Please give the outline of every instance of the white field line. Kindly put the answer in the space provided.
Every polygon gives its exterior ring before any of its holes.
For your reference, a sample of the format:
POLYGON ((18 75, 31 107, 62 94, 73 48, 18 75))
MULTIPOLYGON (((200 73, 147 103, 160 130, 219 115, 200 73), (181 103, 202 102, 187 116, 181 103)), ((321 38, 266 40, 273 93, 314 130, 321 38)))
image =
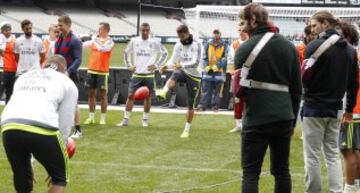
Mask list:
MULTIPOLYGON (((241 176, 242 172, 241 170, 227 169, 202 168, 192 168, 172 166, 145 165, 140 165, 128 164, 113 162, 102 162, 102 163, 91 161, 77 161, 71 160, 70 163, 72 165, 95 166, 107 167, 114 168, 114 167, 127 168, 141 170, 148 169, 152 170, 169 171, 176 171, 180 172, 184 171, 189 172, 193 172, 216 173, 231 173, 237 175, 226 181, 215 184, 205 185, 197 187, 193 187, 187 188, 180 190, 169 190, 157 192, 158 193, 180 193, 198 190, 203 190, 216 188, 220 186, 226 186, 226 185, 241 181, 241 176)), ((304 174, 300 173, 292 172, 291 175, 293 177, 300 178, 304 178, 304 174)), ((262 171, 260 176, 271 176, 270 171, 262 171)), ((0 158, 0 160, 8 160, 5 158, 0 158)), ((293 169, 299 169, 302 167, 292 168, 293 169)), ((327 176, 321 176, 324 178, 327 176)))
MULTIPOLYGON (((167 171, 183 171, 196 172, 217 173, 221 173, 242 174, 242 170, 228 169, 207 168, 195 167, 196 168, 190 167, 166 166, 156 165, 142 165, 128 164, 113 162, 105 162, 83 161, 72 161, 72 160, 68 163, 72 164, 77 165, 102 166, 107 167, 119 167, 137 169, 151 169, 167 171)), ((262 173, 261 171, 261 176, 267 176, 271 175, 269 171, 263 171, 262 173)), ((301 177, 305 176, 303 175, 305 174, 297 173, 291 173, 292 176, 301 177)), ((298 169, 303 167, 299 167, 297 168, 289 168, 292 169, 298 169)))
MULTIPOLYGON (((72 165, 78 165, 93 166, 114 167, 118 167, 136 169, 152 169, 166 171, 180 171, 195 172, 216 173, 221 173, 242 174, 242 170, 228 169, 207 168, 195 167, 196 168, 190 167, 166 166, 156 165, 145 165, 127 164, 115 162, 93 162, 95 161, 70 160, 69 164, 72 165)), ((263 171, 260 176, 266 176, 271 175, 269 171, 263 171)), ((291 173, 292 176, 304 176, 304 174, 298 173, 291 173)), ((0 158, 0 160, 4 161, 8 161, 7 160, 6 158, 0 158)), ((298 168, 289 168, 292 169, 300 169, 298 168)))

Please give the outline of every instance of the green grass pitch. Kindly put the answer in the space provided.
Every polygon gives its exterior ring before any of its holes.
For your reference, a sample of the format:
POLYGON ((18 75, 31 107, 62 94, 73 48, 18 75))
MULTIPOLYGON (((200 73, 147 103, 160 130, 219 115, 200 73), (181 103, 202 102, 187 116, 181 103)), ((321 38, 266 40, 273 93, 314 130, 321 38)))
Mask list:
MULTIPOLYGON (((218 115, 196 115, 192 127, 190 139, 183 139, 179 137, 182 131, 184 123, 184 115, 176 114, 162 114, 154 113, 150 114, 150 125, 147 129, 141 127, 141 113, 133 113, 129 127, 121 128, 114 126, 123 118, 123 112, 117 111, 109 111, 107 119, 108 126, 95 125, 82 127, 84 135, 82 139, 77 141, 77 151, 74 157, 70 162, 70 181, 66 192, 71 193, 162 193, 166 192, 201 193, 240 193, 241 183, 240 144, 240 135, 226 133, 235 125, 232 116, 218 115)), ((304 176, 302 146, 302 142, 300 138, 300 130, 297 128, 292 140, 291 153, 291 170, 294 193, 304 192, 304 176)), ((0 193, 10 193, 14 192, 12 181, 12 173, 1 144, 0 153, 0 193)), ((269 171, 269 156, 267 155, 264 162, 260 184, 260 193, 273 193, 273 179, 269 171)), ((44 169, 37 162, 35 169, 38 182, 35 186, 34 193, 43 193, 47 189, 44 181, 46 174, 44 169)), ((87 111, 82 109, 82 121, 87 117, 87 111)), ((324 184, 326 184, 326 178, 323 174, 324 184)), ((323 172, 327 171, 323 167, 323 172)))
MULTIPOLYGON (((114 125, 122 119, 123 112, 115 111, 109 111, 107 120, 108 126, 82 126, 84 137, 77 141, 77 152, 70 162, 70 180, 66 192, 71 193, 193 193, 241 193, 240 134, 230 134, 226 132, 234 126, 233 116, 215 115, 196 115, 193 124, 190 139, 179 139, 185 120, 184 115, 174 114, 165 114, 151 113, 150 118, 150 128, 141 128, 141 113, 132 113, 131 126, 124 128, 119 128, 114 125)), ((292 141, 291 152, 291 168, 293 187, 293 193, 299 193, 304 192, 304 176, 302 146, 302 142, 300 138, 300 129, 297 128, 292 141)), ((14 193, 12 173, 1 144, 0 153, 0 193, 14 193)), ((267 155, 264 162, 260 184, 260 193, 272 193, 274 181, 269 171, 269 156, 267 155)), ((110 66, 115 67, 124 67, 123 56, 124 50, 127 44, 121 43, 115 45, 110 66)), ((34 188, 34 193, 42 193, 46 191, 44 180, 46 176, 45 170, 37 162, 35 169, 38 182, 34 188)), ((84 49, 82 67, 87 67, 89 50, 84 49)), ((170 58, 174 44, 165 44, 170 58)), ((82 110, 82 121, 87 117, 87 110, 82 110)), ((326 178, 323 174, 323 182, 326 186, 326 178)), ((324 187, 324 193, 328 190, 324 187)), ((327 171, 323 167, 323 172, 327 171)))

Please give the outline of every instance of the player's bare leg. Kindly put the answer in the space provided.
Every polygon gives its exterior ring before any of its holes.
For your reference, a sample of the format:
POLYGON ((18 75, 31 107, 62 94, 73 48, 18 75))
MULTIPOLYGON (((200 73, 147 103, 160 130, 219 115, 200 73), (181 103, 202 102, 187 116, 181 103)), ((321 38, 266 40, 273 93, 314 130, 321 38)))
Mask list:
POLYGON ((48 193, 64 193, 65 191, 65 187, 63 186, 55 185, 51 184, 49 188, 48 193))
POLYGON ((124 114, 124 118, 123 118, 122 122, 116 125, 121 127, 124 126, 128 126, 131 114, 132 108, 133 110, 134 102, 134 94, 132 93, 130 93, 128 97, 126 102, 126 106, 124 114))
POLYGON ((148 127, 149 111, 150 113, 151 103, 151 96, 150 96, 144 100, 144 111, 142 119, 142 123, 143 127, 148 127))
POLYGON ((358 157, 355 150, 353 150, 349 149, 342 152, 342 153, 344 157, 345 167, 345 171, 346 181, 344 189, 344 193, 354 193, 356 192, 358 188, 356 184, 355 185, 355 180, 358 176, 358 172, 357 174, 358 168, 358 157))
POLYGON ((171 89, 175 87, 176 83, 177 82, 171 79, 169 79, 166 83, 164 87, 162 87, 164 88, 156 91, 156 95, 159 99, 164 100, 166 99, 167 92, 171 89))
POLYGON ((106 123, 106 116, 108 104, 107 90, 105 89, 101 89, 100 92, 100 96, 101 110, 100 123, 101 125, 105 125, 106 123))
POLYGON ((80 126, 80 110, 77 104, 76 108, 75 117, 75 131, 73 135, 72 134, 71 138, 77 139, 82 137, 82 134, 80 126))
POLYGON ((186 122, 184 130, 180 137, 183 138, 188 138, 189 136, 191 124, 194 116, 194 110, 193 108, 189 108, 186 114, 186 122))
POLYGON ((88 97, 89 113, 89 117, 85 120, 84 124, 94 124, 95 122, 95 116, 96 100, 96 89, 92 89, 92 88, 88 90, 88 97))

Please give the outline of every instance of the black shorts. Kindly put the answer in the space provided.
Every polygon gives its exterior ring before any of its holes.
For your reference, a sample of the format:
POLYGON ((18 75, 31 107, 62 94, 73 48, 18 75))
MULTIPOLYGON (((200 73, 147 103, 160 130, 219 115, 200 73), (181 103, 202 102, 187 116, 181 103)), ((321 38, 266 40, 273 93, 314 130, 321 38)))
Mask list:
POLYGON ((108 75, 104 75, 88 73, 86 84, 87 87, 91 89, 99 89, 108 90, 108 75))
POLYGON ((42 129, 38 131, 48 132, 48 135, 24 131, 13 128, 3 132, 3 142, 4 148, 12 169, 15 188, 17 192, 31 192, 33 188, 32 178, 33 174, 31 162, 31 155, 43 165, 51 179, 52 184, 60 186, 66 186, 68 179, 68 158, 63 140, 59 132, 42 129))
POLYGON ((339 137, 339 145, 341 150, 360 150, 360 121, 358 120, 354 120, 352 123, 348 124, 342 124, 341 127, 339 137))
POLYGON ((151 94, 153 92, 155 85, 155 79, 153 75, 134 75, 131 79, 129 85, 128 91, 129 95, 134 94, 137 89, 143 86, 149 87, 148 88, 151 94))
POLYGON ((69 74, 69 78, 76 84, 78 84, 79 80, 78 75, 75 71, 75 73, 71 73, 69 74))
POLYGON ((187 92, 188 108, 191 109, 195 108, 196 102, 199 95, 199 94, 201 79, 196 77, 191 76, 187 74, 182 70, 176 70, 172 73, 171 78, 171 79, 177 82, 181 82, 186 84, 187 90, 187 92))

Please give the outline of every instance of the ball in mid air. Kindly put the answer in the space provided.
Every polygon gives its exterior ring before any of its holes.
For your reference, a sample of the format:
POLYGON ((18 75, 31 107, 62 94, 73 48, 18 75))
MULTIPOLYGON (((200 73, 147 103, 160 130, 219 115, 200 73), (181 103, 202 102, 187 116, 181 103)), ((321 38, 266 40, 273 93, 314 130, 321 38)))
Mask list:
POLYGON ((139 88, 138 88, 135 93, 134 95, 134 99, 137 100, 143 100, 149 97, 150 96, 150 92, 148 88, 149 87, 143 86, 139 88))

